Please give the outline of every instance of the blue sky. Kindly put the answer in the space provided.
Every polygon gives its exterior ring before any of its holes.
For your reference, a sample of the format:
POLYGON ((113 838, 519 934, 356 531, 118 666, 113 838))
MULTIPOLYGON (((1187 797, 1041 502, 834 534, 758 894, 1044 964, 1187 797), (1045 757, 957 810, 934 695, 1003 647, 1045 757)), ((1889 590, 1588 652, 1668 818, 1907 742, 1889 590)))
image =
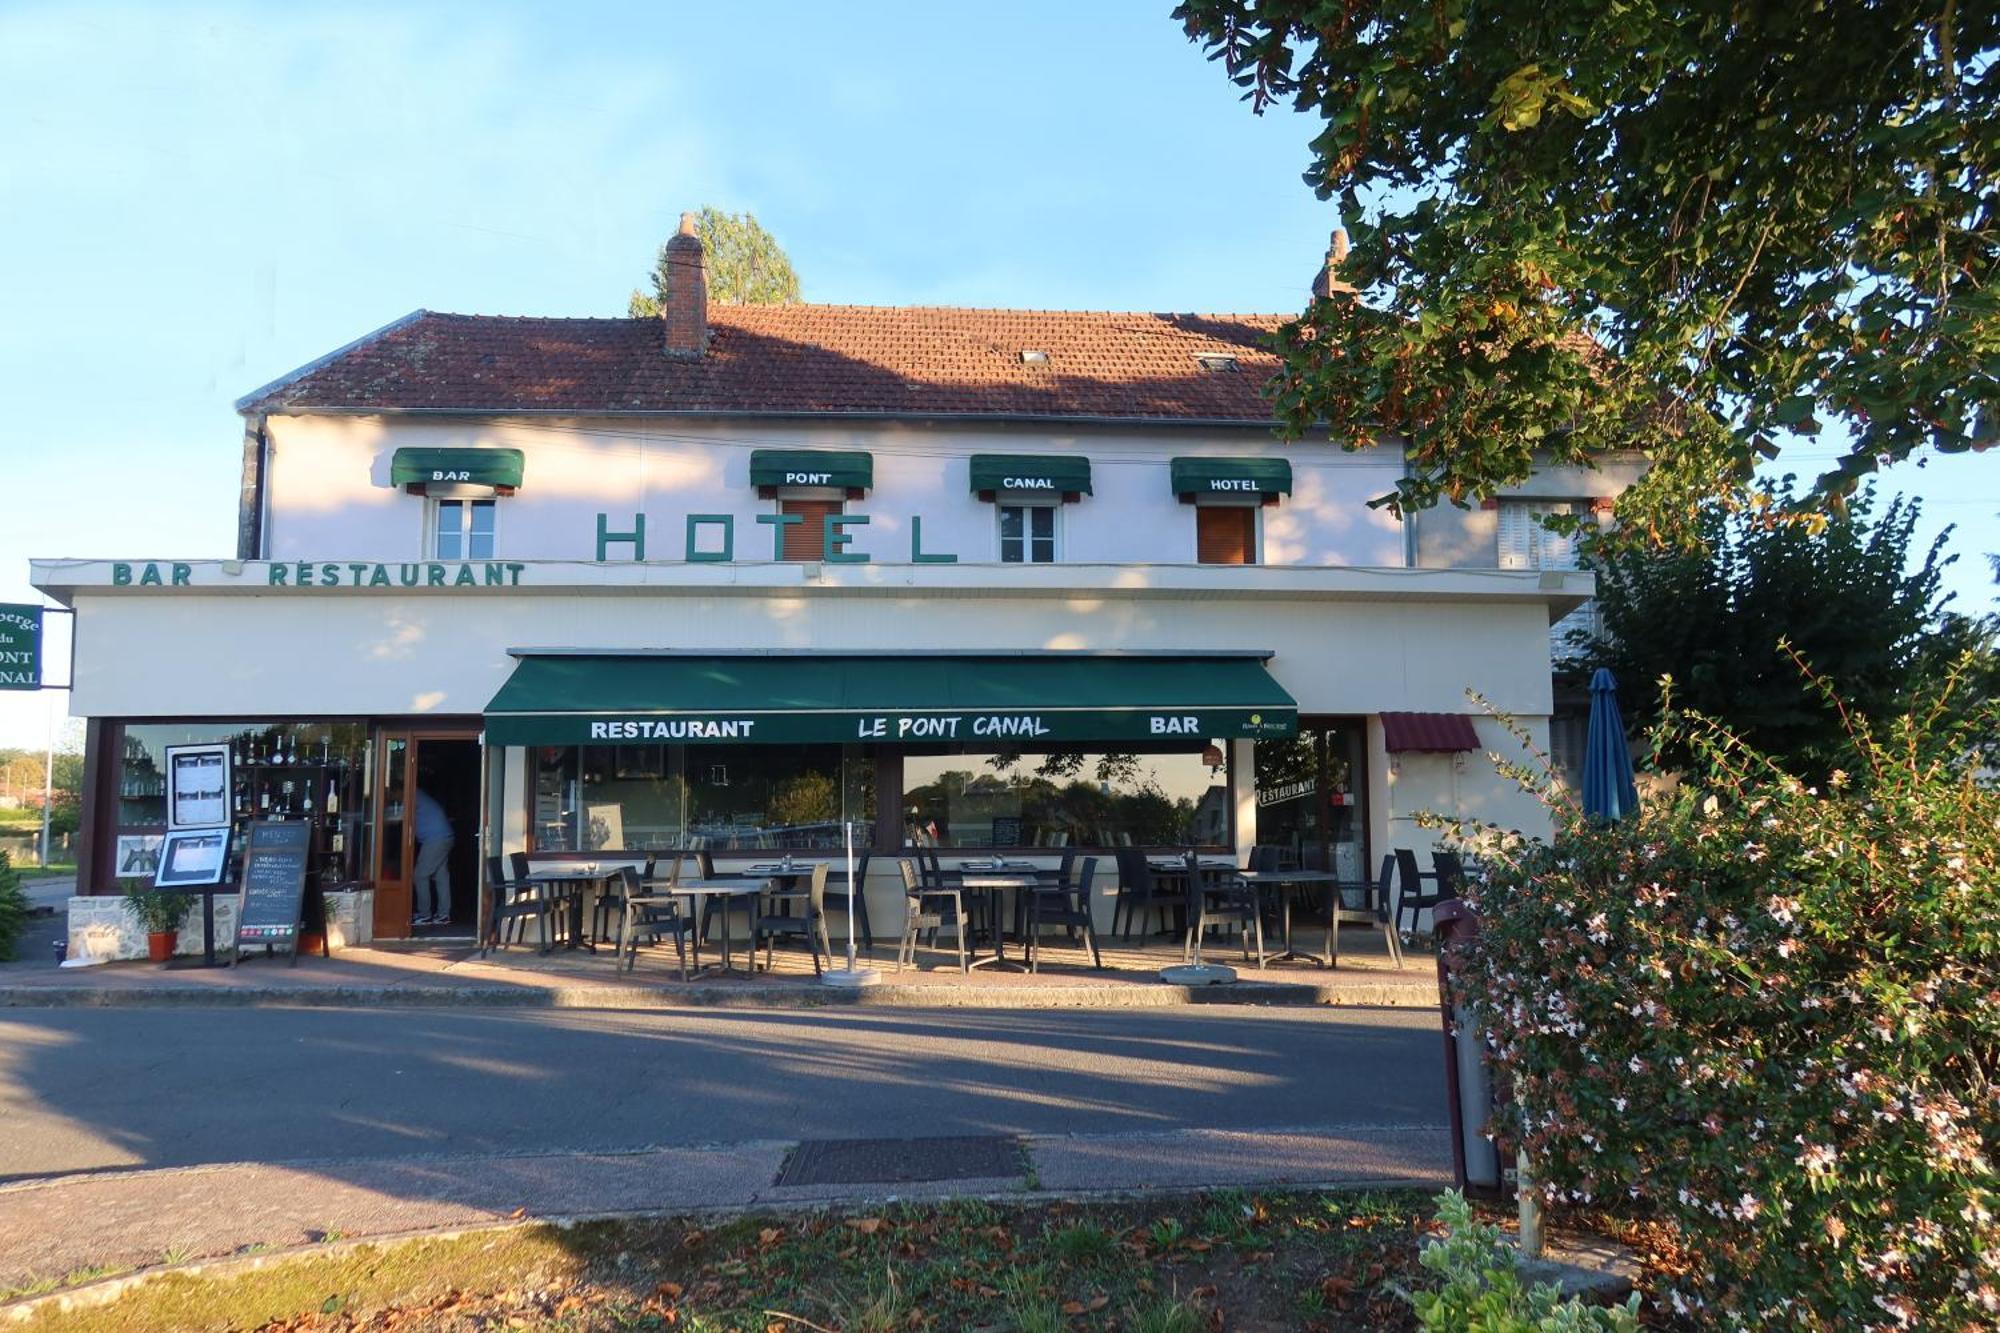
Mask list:
MULTIPOLYGON (((1017 2, 1005 5, 906 4, 335 6, 6 5, 0 22, 0 431, 0 600, 34 600, 25 565, 32 556, 216 556, 232 554, 240 427, 230 405, 239 394, 414 308, 517 314, 619 314, 682 208, 752 209, 789 250, 811 301, 1208 311, 1289 311, 1301 304, 1335 219, 1300 181, 1311 126, 1286 114, 1257 119, 1168 17, 1171 4, 1017 2)), ((1960 524, 1954 583, 1964 609, 1990 609, 1994 585, 1980 552, 2000 550, 2000 484, 1991 459, 1943 459, 1890 474, 1890 485, 1927 496, 1929 526, 1960 524)), ((32 696, 0 696, 0 745, 40 744, 48 705, 32 696)))

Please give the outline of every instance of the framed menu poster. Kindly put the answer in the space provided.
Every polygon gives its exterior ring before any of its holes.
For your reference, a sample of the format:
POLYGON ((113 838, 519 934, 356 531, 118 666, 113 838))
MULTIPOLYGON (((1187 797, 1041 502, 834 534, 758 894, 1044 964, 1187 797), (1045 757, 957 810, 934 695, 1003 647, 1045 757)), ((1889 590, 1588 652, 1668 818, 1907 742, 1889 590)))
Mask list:
POLYGON ((165 747, 167 822, 169 829, 210 828, 229 824, 231 818, 231 799, 230 746, 225 743, 165 747))
POLYGON ((165 834, 155 874, 155 887, 163 889, 217 885, 222 880, 231 830, 224 828, 173 830, 165 834))

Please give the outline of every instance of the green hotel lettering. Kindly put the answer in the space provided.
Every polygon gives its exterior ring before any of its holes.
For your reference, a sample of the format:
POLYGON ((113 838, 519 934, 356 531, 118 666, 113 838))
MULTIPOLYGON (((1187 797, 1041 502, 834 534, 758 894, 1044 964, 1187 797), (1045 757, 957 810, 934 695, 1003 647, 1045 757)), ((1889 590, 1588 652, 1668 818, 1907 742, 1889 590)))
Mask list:
MULTIPOLYGON (((687 514, 685 534, 685 560, 690 563, 729 563, 735 561, 735 527, 733 514, 687 514), (714 535, 707 544, 703 539, 704 530, 714 535)), ((867 515, 827 514, 821 517, 819 558, 828 563, 870 563, 871 555, 851 548, 855 536, 847 529, 870 523, 867 515)), ((631 561, 645 561, 647 531, 645 514, 634 514, 629 531, 612 531, 607 513, 596 515, 596 562, 607 563, 612 546, 627 547, 631 561)), ((772 529, 772 561, 784 560, 786 529, 805 523, 803 514, 755 514, 755 521, 772 529)), ((911 563, 956 563, 956 554, 924 551, 921 516, 911 516, 911 563)))
POLYGON ((268 567, 268 581, 271 586, 313 587, 426 588, 518 587, 525 564, 518 562, 405 562, 390 564, 371 562, 304 562, 274 563, 268 567))

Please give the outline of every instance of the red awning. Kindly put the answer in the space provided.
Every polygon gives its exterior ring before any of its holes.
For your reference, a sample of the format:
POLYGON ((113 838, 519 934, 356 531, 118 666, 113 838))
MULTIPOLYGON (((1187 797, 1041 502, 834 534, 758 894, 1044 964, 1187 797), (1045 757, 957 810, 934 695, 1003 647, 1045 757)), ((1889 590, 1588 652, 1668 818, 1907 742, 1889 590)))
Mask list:
POLYGON ((1386 712, 1381 715, 1384 726, 1385 748, 1389 753, 1410 752, 1448 753, 1480 750, 1482 747, 1469 716, 1458 714, 1415 712, 1386 712))

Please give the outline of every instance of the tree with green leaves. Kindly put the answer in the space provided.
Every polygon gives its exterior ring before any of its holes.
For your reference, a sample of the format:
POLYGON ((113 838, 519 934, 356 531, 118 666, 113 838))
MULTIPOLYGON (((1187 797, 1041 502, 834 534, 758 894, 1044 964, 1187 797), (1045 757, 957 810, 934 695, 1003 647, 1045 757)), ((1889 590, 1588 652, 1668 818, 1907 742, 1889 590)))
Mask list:
POLYGON ((1615 448, 1645 448, 1657 465, 1619 506, 1626 534, 1679 529, 1700 498, 1755 490, 1755 469, 1786 443, 1822 437, 1838 443, 1840 460, 1802 500, 1834 509, 1871 470, 1921 452, 1988 448, 2000 427, 2000 318, 1995 168, 2000 159, 2000 7, 1980 0, 1656 0, 1182 0, 1174 15, 1219 60, 1256 110, 1287 103, 1318 122, 1305 181, 1337 206, 1353 242, 1337 283, 1279 335, 1285 366, 1273 391, 1281 431, 1293 439, 1320 432, 1355 448, 1392 429, 1408 441, 1409 476, 1383 503, 1402 509, 1481 500, 1543 462, 1586 463, 1615 448))
MULTIPOLYGON (((733 304, 781 304, 800 301, 801 290, 798 276, 786 252, 750 212, 731 214, 704 205, 696 214, 695 232, 705 246, 708 300, 733 304)), ((667 253, 663 244, 650 277, 651 293, 635 291, 628 302, 628 313, 632 318, 658 317, 665 291, 668 268, 667 253)))
MULTIPOLYGON (((1941 579, 1956 556, 1947 553, 1948 527, 1911 568, 1920 504, 1898 498, 1875 518, 1873 492, 1865 486, 1841 512, 1821 522, 1781 522, 1772 514, 1795 499, 1788 478, 1768 506, 1733 508, 1712 500, 1702 506, 1697 521, 1699 544, 1662 553, 1627 545, 1601 553, 1598 577, 1602 629, 1578 664, 1610 666, 1618 677, 1627 719, 1641 727, 1661 704, 1660 678, 1672 677, 1674 702, 1720 723, 1803 778, 1823 776, 1830 757, 1848 743, 1843 717, 1801 678, 1797 658, 1834 686, 1848 708, 1878 719, 1908 711, 1921 690, 1969 653, 1974 655, 1958 699, 1980 707, 1994 697, 1993 625, 1950 612, 1941 579)), ((1669 767, 1686 763, 1685 753, 1661 756, 1669 767)))

